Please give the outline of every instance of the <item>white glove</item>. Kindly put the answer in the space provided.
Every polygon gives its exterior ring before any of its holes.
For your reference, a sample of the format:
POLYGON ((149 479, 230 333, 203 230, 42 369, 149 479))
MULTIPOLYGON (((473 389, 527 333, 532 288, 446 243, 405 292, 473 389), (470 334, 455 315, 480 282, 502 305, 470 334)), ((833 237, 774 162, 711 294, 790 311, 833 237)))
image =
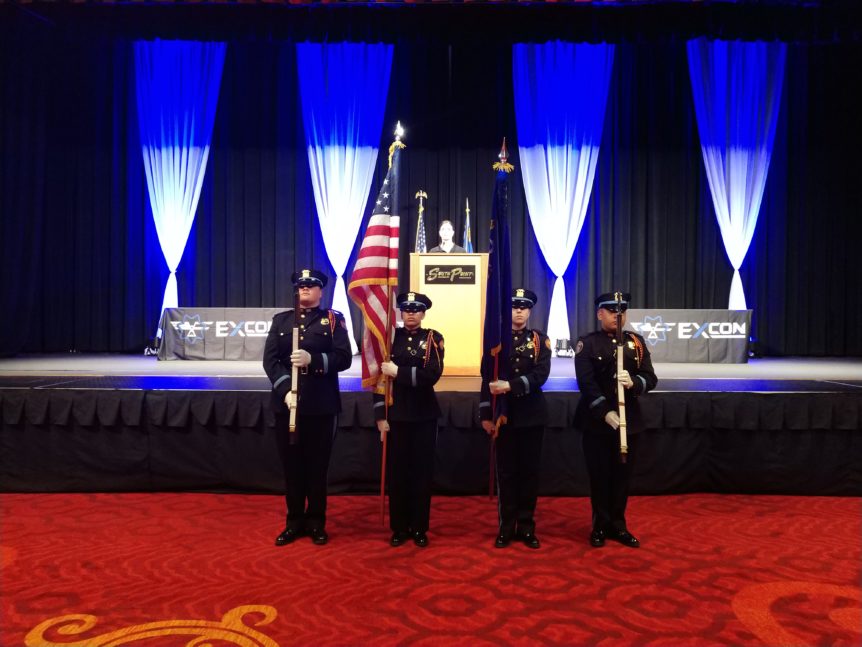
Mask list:
POLYGON ((497 381, 489 383, 489 387, 491 394, 495 395, 502 394, 509 392, 511 389, 510 382, 503 380, 499 380, 497 381))
POLYGON ((293 351, 290 357, 292 365, 298 367, 302 368, 308 366, 311 361, 311 355, 306 350, 301 349, 293 351))
POLYGON ((384 440, 385 434, 390 431, 390 426, 387 420, 383 419, 384 420, 377 420, 376 424, 380 434, 380 439, 382 443, 384 440))
POLYGON ((296 395, 292 391, 288 391, 284 399, 285 405, 290 409, 294 409, 296 406, 296 395))
POLYGON ((381 369, 384 375, 393 378, 397 377, 398 370, 398 366, 393 362, 390 361, 381 363, 381 369))
POLYGON ((619 382, 623 385, 625 389, 631 389, 634 385, 632 378, 627 370, 622 370, 618 375, 619 382))
POLYGON ((605 415, 604 420, 612 429, 617 430, 620 425, 620 417, 616 411, 610 411, 605 415))

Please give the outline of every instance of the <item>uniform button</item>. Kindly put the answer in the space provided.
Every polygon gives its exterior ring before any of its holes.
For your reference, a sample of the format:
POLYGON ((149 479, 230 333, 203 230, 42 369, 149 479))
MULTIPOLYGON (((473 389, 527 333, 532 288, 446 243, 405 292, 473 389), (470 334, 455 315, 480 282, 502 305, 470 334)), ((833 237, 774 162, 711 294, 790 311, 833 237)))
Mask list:
POLYGON ((413 349, 409 346, 405 349, 409 351, 413 349))
POLYGON ((306 315, 305 314, 301 314, 300 317, 304 319, 306 315))
POLYGON ((303 340, 304 338, 304 336, 302 335, 300 335, 300 340, 303 340))
POLYGON ((304 329, 304 324, 300 324, 300 329, 304 329))
POLYGON ((408 341, 411 341, 411 343, 413 339, 412 337, 408 337, 408 341))

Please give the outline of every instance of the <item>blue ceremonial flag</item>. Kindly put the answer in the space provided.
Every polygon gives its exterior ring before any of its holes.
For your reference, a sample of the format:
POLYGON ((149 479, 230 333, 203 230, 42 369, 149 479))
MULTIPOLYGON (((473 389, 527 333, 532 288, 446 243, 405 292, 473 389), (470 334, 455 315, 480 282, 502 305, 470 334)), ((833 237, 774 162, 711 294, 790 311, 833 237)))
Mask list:
POLYGON ((470 223, 470 218, 469 199, 466 199, 465 220, 463 238, 462 246, 466 253, 473 253, 474 251, 472 243, 472 235, 470 223))
POLYGON ((427 253, 427 246, 424 221, 424 198, 427 198, 427 194, 421 190, 415 196, 419 199, 418 218, 415 246, 415 253, 427 253))
MULTIPOLYGON (((493 165, 497 172, 494 189, 490 227, 489 252, 482 362, 481 369, 483 380, 490 382, 498 380, 508 380, 512 325, 511 312, 511 296, 512 290, 510 240, 508 218, 508 175, 514 168, 507 160, 508 156, 504 140, 499 162, 493 165)), ((507 421, 507 397, 493 397, 493 419, 498 428, 507 421)))

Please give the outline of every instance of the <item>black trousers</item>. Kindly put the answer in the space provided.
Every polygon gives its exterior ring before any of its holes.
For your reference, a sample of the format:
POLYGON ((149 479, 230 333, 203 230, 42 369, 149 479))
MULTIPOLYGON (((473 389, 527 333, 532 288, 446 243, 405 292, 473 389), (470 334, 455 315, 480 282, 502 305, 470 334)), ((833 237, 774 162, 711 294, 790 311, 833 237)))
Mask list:
POLYGON ((433 472, 437 429, 437 420, 407 422, 390 422, 390 432, 388 437, 387 464, 389 476, 389 497, 390 527, 393 532, 426 532, 429 527, 433 472))
POLYGON ((325 528, 327 497, 327 474, 336 426, 336 415, 306 416, 297 414, 297 443, 289 444, 289 417, 285 415, 276 415, 276 437, 284 472, 287 513, 287 527, 299 532, 325 528))
POLYGON ((515 532, 522 534, 535 531, 534 515, 538 494, 541 453, 544 430, 544 426, 514 427, 505 424, 500 430, 495 447, 498 494, 499 534, 511 537, 515 532))
POLYGON ((622 531, 627 530, 625 515, 629 490, 629 481, 637 435, 628 435, 628 451, 626 463, 620 462, 619 433, 606 425, 602 430, 585 430, 583 436, 583 447, 590 483, 590 494, 592 510, 592 526, 594 530, 613 531, 622 531))

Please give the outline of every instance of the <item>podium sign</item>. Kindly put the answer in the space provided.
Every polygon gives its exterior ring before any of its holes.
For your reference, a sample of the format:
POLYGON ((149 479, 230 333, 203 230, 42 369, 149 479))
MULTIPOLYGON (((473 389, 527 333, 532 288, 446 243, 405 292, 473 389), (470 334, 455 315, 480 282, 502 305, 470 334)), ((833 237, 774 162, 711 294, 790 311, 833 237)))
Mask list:
POLYGON ((445 339, 444 375, 467 376, 478 376, 480 372, 488 259, 488 253, 469 254, 465 253, 446 254, 410 253, 411 290, 426 294, 434 304, 426 313, 423 326, 438 330, 445 339))

